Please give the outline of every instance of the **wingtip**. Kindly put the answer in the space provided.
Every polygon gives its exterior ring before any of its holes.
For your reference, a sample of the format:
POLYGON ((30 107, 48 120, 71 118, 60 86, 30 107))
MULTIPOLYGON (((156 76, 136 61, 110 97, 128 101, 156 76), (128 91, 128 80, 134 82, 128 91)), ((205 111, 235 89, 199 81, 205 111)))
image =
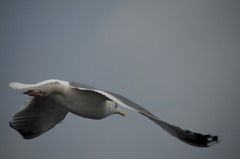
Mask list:
POLYGON ((188 131, 191 135, 192 136, 185 135, 187 136, 183 137, 178 136, 179 139, 184 142, 190 145, 198 147, 210 147, 216 144, 219 144, 220 143, 219 136, 213 135, 208 134, 206 135, 201 134, 188 131))
POLYGON ((220 137, 216 135, 210 135, 209 139, 208 137, 208 141, 209 141, 207 145, 209 146, 207 147, 210 147, 216 144, 218 144, 222 141, 218 138, 220 137))

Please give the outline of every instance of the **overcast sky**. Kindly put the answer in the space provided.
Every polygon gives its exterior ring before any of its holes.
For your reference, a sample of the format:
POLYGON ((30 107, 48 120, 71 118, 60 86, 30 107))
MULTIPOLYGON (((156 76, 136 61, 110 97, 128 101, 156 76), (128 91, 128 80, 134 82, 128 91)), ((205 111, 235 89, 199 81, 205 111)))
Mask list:
POLYGON ((12 0, 10 1, 0 1, 0 16, 1 20, 0 39, 1 102, 0 115, 0 158, 39 159, 48 158, 95 159, 104 159, 108 158, 119 159, 140 159, 179 158, 192 159, 215 158, 219 159, 234 158, 240 158, 239 152, 240 142, 239 134, 240 108, 240 1, 225 0, 185 0, 181 1, 163 0, 106 0, 33 1, 26 1, 12 0), (13 90, 8 87, 9 82, 36 83, 47 79, 57 79, 74 81, 93 86, 100 89, 115 92, 124 96, 144 107, 163 120, 186 129, 201 133, 219 135, 222 143, 209 148, 198 148, 190 146, 178 140, 167 133, 147 118, 131 110, 120 107, 126 114, 126 118, 119 115, 113 115, 102 120, 95 120, 85 119, 69 113, 63 122, 37 138, 30 140, 24 140, 17 131, 9 127, 8 120, 12 114, 16 112, 27 98, 21 91, 13 90))

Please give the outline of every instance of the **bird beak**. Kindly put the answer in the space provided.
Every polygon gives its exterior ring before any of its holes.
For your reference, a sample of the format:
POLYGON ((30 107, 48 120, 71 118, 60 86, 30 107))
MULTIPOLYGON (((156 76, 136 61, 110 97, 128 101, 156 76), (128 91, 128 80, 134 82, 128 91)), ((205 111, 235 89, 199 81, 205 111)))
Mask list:
POLYGON ((125 114, 122 110, 118 109, 118 113, 123 116, 125 116, 125 114))

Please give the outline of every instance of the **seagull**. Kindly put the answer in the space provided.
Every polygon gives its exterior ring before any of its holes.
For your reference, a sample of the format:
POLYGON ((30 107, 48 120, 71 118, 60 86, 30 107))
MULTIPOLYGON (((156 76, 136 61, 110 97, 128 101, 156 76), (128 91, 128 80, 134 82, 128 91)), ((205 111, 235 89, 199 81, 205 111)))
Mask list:
POLYGON ((75 82, 52 79, 35 84, 24 84, 16 82, 12 82, 9 86, 14 89, 22 90, 24 95, 25 94, 29 96, 19 111, 12 115, 9 121, 9 125, 20 133, 24 139, 31 139, 37 137, 46 132, 62 121, 69 112, 85 118, 94 119, 102 119, 113 114, 118 114, 125 116, 124 112, 118 108, 118 104, 122 106, 138 112, 152 121, 173 136, 182 141, 190 145, 198 147, 209 147, 220 142, 219 137, 215 135, 206 134, 206 135, 186 130, 168 123, 158 118, 146 109, 132 101, 118 94, 108 91, 100 90, 90 86, 75 82))

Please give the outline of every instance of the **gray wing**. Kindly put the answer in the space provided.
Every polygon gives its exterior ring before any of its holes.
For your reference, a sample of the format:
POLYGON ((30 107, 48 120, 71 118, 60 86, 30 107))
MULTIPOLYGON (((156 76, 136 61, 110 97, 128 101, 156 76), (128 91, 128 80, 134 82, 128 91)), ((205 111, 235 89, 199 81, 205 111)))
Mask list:
POLYGON ((60 105, 57 104, 48 96, 44 97, 29 97, 28 99, 20 109, 17 113, 13 114, 9 121, 10 126, 15 129, 26 139, 31 139, 36 137, 49 130, 62 121, 65 117, 68 112, 65 108, 60 105))
POLYGON ((81 84, 77 88, 82 90, 93 91, 101 94, 105 96, 111 100, 125 107, 136 111, 145 116, 161 127, 173 136, 186 143, 194 146, 201 147, 208 147, 220 142, 220 140, 218 140, 218 136, 212 135, 209 134, 205 135, 198 133, 192 132, 188 130, 181 129, 181 128, 170 124, 162 120, 161 120, 146 109, 137 104, 130 100, 118 94, 109 91, 105 91, 99 90, 92 88, 81 87, 81 85, 86 86, 81 84))
POLYGON ((71 81, 70 81, 68 82, 69 86, 76 88, 80 88, 93 89, 97 89, 91 86, 79 83, 71 81))
POLYGON ((214 144, 219 142, 218 137, 218 136, 211 135, 209 134, 205 135, 198 133, 192 132, 188 130, 181 129, 181 128, 170 124, 166 122, 161 120, 157 117, 144 108, 135 103, 128 99, 118 94, 111 92, 107 91, 103 91, 113 96, 113 98, 116 98, 129 107, 133 108, 141 114, 147 117, 155 123, 160 126, 166 131, 175 137, 184 142, 191 145, 199 147, 208 147, 214 145, 214 144))

